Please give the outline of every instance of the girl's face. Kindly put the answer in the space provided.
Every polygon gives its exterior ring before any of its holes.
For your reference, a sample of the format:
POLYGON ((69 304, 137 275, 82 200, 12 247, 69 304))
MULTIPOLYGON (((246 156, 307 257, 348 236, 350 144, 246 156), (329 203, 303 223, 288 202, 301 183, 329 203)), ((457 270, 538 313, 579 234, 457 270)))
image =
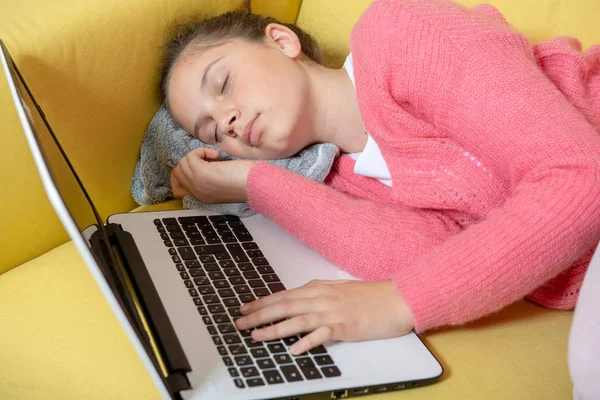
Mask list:
POLYGON ((307 72, 299 60, 300 46, 295 35, 289 39, 289 32, 283 30, 277 31, 277 25, 262 44, 237 40, 196 52, 192 51, 182 55, 175 65, 168 89, 167 100, 172 115, 182 128, 205 143, 214 144, 230 155, 241 158, 258 159, 277 159, 292 156, 311 143, 310 104, 310 84, 307 72))

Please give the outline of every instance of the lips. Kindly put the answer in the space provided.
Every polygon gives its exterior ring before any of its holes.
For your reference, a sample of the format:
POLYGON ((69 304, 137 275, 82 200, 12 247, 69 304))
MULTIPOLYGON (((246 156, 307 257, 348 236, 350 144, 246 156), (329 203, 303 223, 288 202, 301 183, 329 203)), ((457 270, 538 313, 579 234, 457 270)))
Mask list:
POLYGON ((260 133, 258 127, 255 123, 259 115, 257 115, 245 125, 243 129, 242 136, 243 141, 252 146, 257 146, 260 133))

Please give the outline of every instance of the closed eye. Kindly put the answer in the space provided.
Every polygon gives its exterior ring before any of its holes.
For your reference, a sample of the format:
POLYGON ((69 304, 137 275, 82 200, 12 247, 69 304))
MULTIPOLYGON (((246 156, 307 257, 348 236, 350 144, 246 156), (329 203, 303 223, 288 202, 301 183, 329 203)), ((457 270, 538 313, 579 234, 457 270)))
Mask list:
POLYGON ((229 84, 229 74, 228 74, 225 79, 222 86, 221 91, 221 95, 223 95, 229 84))

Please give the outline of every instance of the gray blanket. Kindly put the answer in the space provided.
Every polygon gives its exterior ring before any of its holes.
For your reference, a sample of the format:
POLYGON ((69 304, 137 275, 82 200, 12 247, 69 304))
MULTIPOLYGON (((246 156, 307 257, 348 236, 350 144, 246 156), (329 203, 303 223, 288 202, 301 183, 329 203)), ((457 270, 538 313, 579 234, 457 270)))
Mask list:
MULTIPOLYGON (((147 129, 141 144, 140 157, 135 168, 131 185, 131 192, 136 202, 141 205, 148 205, 163 202, 174 198, 170 183, 170 172, 188 152, 203 146, 218 150, 221 154, 221 160, 231 160, 238 159, 227 154, 215 146, 203 142, 191 136, 175 122, 163 105, 154 116, 147 129)), ((289 158, 269 161, 278 166, 295 172, 317 182, 322 182, 327 176, 338 153, 338 147, 332 144, 317 144, 308 147, 296 155, 289 158)), ((209 204, 203 203, 190 196, 186 196, 183 200, 183 206, 187 209, 202 209, 245 217, 256 214, 247 203, 229 203, 209 204)))

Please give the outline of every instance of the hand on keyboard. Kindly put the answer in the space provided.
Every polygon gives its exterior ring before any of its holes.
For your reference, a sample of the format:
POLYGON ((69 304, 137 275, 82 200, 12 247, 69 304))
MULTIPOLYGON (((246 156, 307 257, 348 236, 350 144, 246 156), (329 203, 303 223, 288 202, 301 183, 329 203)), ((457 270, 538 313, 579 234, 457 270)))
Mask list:
POLYGON ((237 329, 244 330, 280 320, 279 323, 252 331, 252 338, 257 341, 262 341, 283 338, 305 332, 310 332, 290 347, 290 352, 295 355, 305 352, 323 343, 334 340, 347 341, 357 341, 388 338, 404 335, 413 329, 412 315, 392 281, 378 282, 344 281, 320 281, 316 280, 298 288, 279 292, 244 305, 240 310, 244 316, 236 321, 237 329))

